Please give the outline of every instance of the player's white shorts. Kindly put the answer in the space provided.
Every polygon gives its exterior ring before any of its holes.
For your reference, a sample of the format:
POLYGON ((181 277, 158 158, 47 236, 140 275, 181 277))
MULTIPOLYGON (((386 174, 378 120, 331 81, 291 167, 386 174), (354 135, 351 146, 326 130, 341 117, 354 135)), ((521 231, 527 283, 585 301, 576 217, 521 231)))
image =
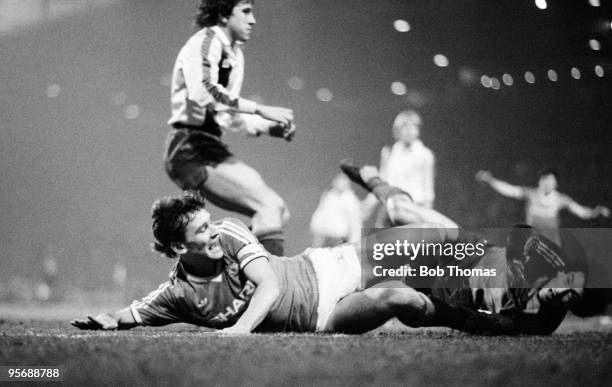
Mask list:
POLYGON ((351 293, 361 289, 361 262, 353 245, 348 244, 330 248, 320 248, 308 250, 304 253, 311 261, 317 278, 319 297, 319 302, 317 310, 318 317, 315 330, 319 332, 323 331, 332 312, 339 300, 351 293))

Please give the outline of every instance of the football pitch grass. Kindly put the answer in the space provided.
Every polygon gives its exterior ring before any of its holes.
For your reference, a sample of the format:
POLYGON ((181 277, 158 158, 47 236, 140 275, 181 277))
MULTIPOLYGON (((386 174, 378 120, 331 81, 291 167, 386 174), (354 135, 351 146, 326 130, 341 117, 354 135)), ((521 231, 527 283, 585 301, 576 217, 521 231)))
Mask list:
POLYGON ((80 331, 68 325, 66 320, 0 320, 0 366, 60 366, 64 369, 63 385, 189 385, 212 386, 304 385, 381 386, 397 385, 418 386, 519 386, 530 385, 571 386, 612 386, 612 327, 600 319, 579 320, 574 318, 565 322, 554 335, 529 337, 479 337, 445 329, 411 330, 393 324, 361 336, 310 334, 258 334, 247 336, 223 336, 184 324, 158 328, 143 328, 114 332, 80 331))

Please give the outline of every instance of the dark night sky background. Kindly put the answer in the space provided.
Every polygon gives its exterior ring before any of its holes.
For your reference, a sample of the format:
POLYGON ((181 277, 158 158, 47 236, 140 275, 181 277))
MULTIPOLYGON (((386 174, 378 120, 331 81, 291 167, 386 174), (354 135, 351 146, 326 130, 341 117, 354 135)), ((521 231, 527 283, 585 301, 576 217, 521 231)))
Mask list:
MULTIPOLYGON (((357 1, 321 0, 257 0, 255 12, 258 21, 253 38, 245 48, 247 66, 243 96, 259 95, 265 103, 293 107, 299 132, 292 144, 268 138, 251 139, 230 133, 226 138, 234 153, 260 171, 266 180, 286 201, 293 214, 286 231, 288 253, 298 253, 310 243, 309 218, 341 159, 349 156, 360 162, 378 163, 380 147, 391 142, 391 124, 398 111, 415 105, 424 116, 423 141, 437 154, 436 207, 467 227, 501 227, 522 220, 522 203, 500 197, 473 182, 473 174, 482 167, 515 184, 535 184, 535 172, 543 166, 554 166, 561 171, 560 189, 585 205, 603 204, 612 207, 611 164, 612 31, 597 28, 597 21, 612 18, 610 1, 595 9, 585 1, 550 1, 548 10, 538 10, 531 0, 410 0, 357 1), (480 85, 481 74, 499 77, 506 72, 514 76, 515 86, 493 90, 480 85), (404 82, 410 91, 405 97, 392 94, 389 86, 394 80, 404 82), (395 18, 410 21, 411 31, 402 34, 392 29, 395 18), (442 69, 433 64, 434 54, 446 54, 451 65, 442 69), (332 101, 319 102, 315 92, 322 87, 332 90, 332 101), (604 46, 600 52, 589 51, 588 38, 598 37, 604 46), (292 90, 286 81, 295 75, 304 81, 302 90, 292 90), (536 84, 527 84, 522 77, 527 69, 536 75, 536 84), (557 82, 548 81, 546 71, 552 68, 560 74, 557 82), (580 81, 569 77, 573 65, 583 71, 580 81), (606 69, 601 79, 592 71, 597 63, 606 69), (472 83, 459 80, 462 71, 475 77, 472 83)), ((177 52, 192 32, 190 20, 195 10, 194 1, 140 1, 118 1, 113 5, 49 21, 0 36, 0 160, 2 165, 0 211, 0 280, 16 275, 39 276, 42 258, 49 253, 57 257, 63 279, 82 286, 107 282, 115 262, 126 262, 129 279, 141 278, 154 284, 164 279, 171 263, 150 252, 150 206, 155 199, 178 191, 163 171, 162 152, 169 113, 169 87, 160 80, 170 72, 177 52), (141 108, 137 119, 126 120, 123 110, 132 103, 141 108), (47 98, 47 86, 58 83, 62 90, 56 98, 47 98), (117 106, 112 98, 123 91, 128 97, 125 103, 117 106)), ((587 222, 564 216, 564 225, 610 227, 610 221, 587 222)), ((227 214, 213 208, 215 216, 227 214)))

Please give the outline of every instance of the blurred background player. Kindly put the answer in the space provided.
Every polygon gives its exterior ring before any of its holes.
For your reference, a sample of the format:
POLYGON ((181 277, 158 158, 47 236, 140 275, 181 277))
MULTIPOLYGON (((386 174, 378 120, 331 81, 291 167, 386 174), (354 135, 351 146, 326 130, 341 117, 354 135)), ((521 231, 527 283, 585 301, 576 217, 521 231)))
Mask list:
POLYGON ((567 195, 557 191, 559 175, 554 169, 547 168, 538 172, 538 187, 530 187, 516 186, 495 178, 490 171, 481 170, 477 172, 476 177, 477 181, 487 184, 497 192, 506 197, 523 200, 526 202, 526 215, 525 222, 532 226, 542 234, 557 244, 562 246, 562 239, 559 232, 560 224, 559 212, 565 209, 574 215, 582 219, 594 219, 601 216, 610 217, 609 209, 601 205, 591 208, 580 205, 567 195))
MULTIPOLYGON (((415 204, 427 208, 433 208, 435 196, 434 190, 435 158, 433 152, 423 144, 420 138, 422 120, 419 114, 414 110, 404 110, 397 115, 393 123, 392 131, 395 142, 392 146, 386 146, 381 150, 380 171, 380 176, 391 185, 399 188, 410 194, 415 204)), ((363 202, 364 219, 367 219, 379 202, 370 194, 363 202)), ((389 226, 385 215, 387 211, 379 211, 376 223, 376 227, 389 226)))
POLYGON ((199 29, 185 44, 178 55, 173 72, 171 92, 172 115, 168 122, 173 128, 166 139, 165 164, 169 176, 180 188, 198 190, 217 206, 252 217, 252 230, 267 250, 276 255, 283 255, 283 242, 282 227, 289 217, 289 212, 282 198, 266 184, 257 171, 233 155, 221 138, 223 130, 229 129, 257 136, 263 133, 290 141, 295 130, 293 123, 294 114, 291 109, 263 105, 240 97, 244 74, 244 59, 241 45, 250 39, 253 26, 256 22, 253 11, 253 2, 248 0, 201 0, 195 23, 199 29))
POLYGON ((329 247, 344 243, 358 241, 361 235, 361 211, 360 202, 353 190, 349 179, 343 174, 338 174, 332 179, 330 188, 322 194, 318 206, 312 216, 310 224, 310 229, 313 235, 313 247, 329 247))

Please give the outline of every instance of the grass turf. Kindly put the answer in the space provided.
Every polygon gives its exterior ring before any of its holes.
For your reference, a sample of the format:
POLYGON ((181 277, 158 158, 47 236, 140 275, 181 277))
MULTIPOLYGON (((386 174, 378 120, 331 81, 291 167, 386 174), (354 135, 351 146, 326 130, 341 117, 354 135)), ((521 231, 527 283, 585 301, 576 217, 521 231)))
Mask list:
POLYGON ((445 329, 404 330, 392 325, 386 329, 360 336, 304 334, 260 334, 248 336, 223 336, 186 325, 180 325, 163 328, 138 328, 133 330, 113 332, 79 331, 62 322, 44 321, 0 321, 0 365, 59 365, 65 368, 64 385, 250 385, 453 385, 490 386, 555 385, 603 386, 612 384, 612 329, 578 321, 563 326, 556 335, 533 337, 476 337, 445 329))

